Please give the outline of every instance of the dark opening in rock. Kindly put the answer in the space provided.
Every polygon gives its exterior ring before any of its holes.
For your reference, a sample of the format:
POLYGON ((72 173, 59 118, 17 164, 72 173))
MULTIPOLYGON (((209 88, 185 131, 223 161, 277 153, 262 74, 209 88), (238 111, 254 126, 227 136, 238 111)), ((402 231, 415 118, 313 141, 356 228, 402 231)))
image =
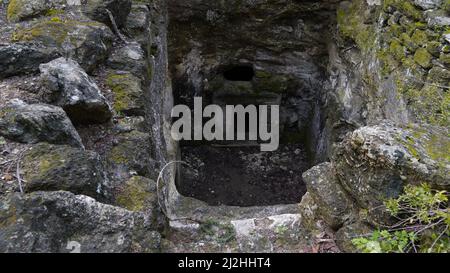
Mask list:
POLYGON ((255 73, 252 67, 250 66, 245 66, 239 65, 241 66, 234 66, 224 71, 223 75, 226 80, 233 81, 250 81, 254 78, 255 73))
MULTIPOLYGON (((176 184, 178 190, 182 195, 192 197, 204 201, 210 205, 251 206, 257 206, 299 203, 306 190, 305 184, 302 178, 302 173, 311 167, 313 163, 310 140, 313 135, 312 131, 314 127, 310 124, 304 125, 302 130, 291 127, 283 118, 280 128, 280 143, 277 151, 267 152, 262 152, 260 148, 261 140, 250 141, 247 134, 245 140, 223 141, 180 141, 179 159, 188 164, 179 164, 176 184)), ((303 107, 305 119, 312 119, 311 107, 303 107)), ((204 96, 204 105, 213 103, 214 99, 209 100, 204 96)), ((222 102, 228 105, 235 100, 239 100, 236 96, 231 101, 227 100, 222 102)), ((246 135, 249 131, 249 119, 246 119, 246 135)), ((243 97, 240 101, 245 101, 250 104, 249 98, 243 97)), ((258 105, 258 100, 252 103, 258 105)))

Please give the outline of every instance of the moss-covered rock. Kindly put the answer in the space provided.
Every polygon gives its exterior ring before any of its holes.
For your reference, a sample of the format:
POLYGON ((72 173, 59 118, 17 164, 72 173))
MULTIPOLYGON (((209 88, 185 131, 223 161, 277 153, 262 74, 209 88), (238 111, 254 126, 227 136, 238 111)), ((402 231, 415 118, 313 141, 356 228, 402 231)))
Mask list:
POLYGON ((12 41, 29 42, 40 42, 45 46, 54 49, 62 54, 70 56, 76 60, 88 72, 92 71, 98 64, 106 59, 112 45, 113 35, 111 31, 107 26, 97 22, 69 20, 63 20, 56 17, 52 19, 46 19, 38 21, 26 27, 19 27, 14 31, 12 41))
POLYGON ((113 107, 116 112, 120 114, 131 115, 144 115, 144 105, 143 100, 144 95, 141 86, 141 80, 129 72, 116 71, 112 71, 108 73, 106 80, 106 85, 113 91, 114 97, 113 107))
POLYGON ((338 230, 336 234, 336 241, 338 246, 341 251, 349 253, 356 253, 360 251, 356 247, 351 241, 355 238, 367 236, 367 234, 371 234, 374 229, 367 224, 363 222, 358 221, 358 222, 347 225, 338 230))
POLYGON ((420 47, 422 47, 426 45, 428 41, 428 37, 425 31, 418 29, 416 29, 413 34, 411 38, 411 39, 414 43, 420 47))
POLYGON ((432 42, 427 43, 426 48, 430 54, 434 56, 435 57, 439 57, 442 45, 440 42, 434 41, 430 41, 432 42))
POLYGON ((383 2, 384 8, 385 10, 390 7, 394 8, 404 14, 410 18, 417 20, 421 20, 423 18, 423 14, 417 7, 416 8, 412 2, 413 1, 395 0, 386 0, 383 2))
POLYGON ((133 176, 126 182, 122 185, 116 194, 116 204, 131 211, 150 211, 154 209, 157 205, 156 182, 150 179, 144 177, 138 176, 133 176))
POLYGON ((12 140, 25 143, 29 143, 46 142, 56 144, 65 144, 77 147, 83 147, 80 137, 65 112, 59 107, 51 105, 41 104, 27 104, 22 101, 15 99, 6 104, 6 106, 0 108, 0 135, 4 136, 12 140))
POLYGON ((24 20, 39 16, 40 15, 54 15, 56 14, 67 5, 66 0, 54 0, 50 1, 44 0, 10 0, 7 11, 7 19, 12 22, 15 22, 24 20))
POLYGON ((440 63, 441 62, 448 67, 450 67, 450 54, 441 53, 439 59, 440 63))
POLYGON ((14 43, 16 44, 0 45, 0 79, 12 76, 38 72, 40 64, 48 62, 55 58, 59 57, 59 53, 52 49, 44 46, 35 45, 31 43, 14 43))
MULTIPOLYGON (((373 35, 374 30, 371 24, 365 24, 368 18, 364 17, 369 13, 363 12, 367 7, 365 1, 357 0, 350 2, 344 2, 338 7, 337 12, 337 17, 338 27, 340 32, 344 37, 349 38, 355 41, 355 42, 361 50, 366 51, 374 48, 376 44, 375 35, 373 35)), ((372 16, 376 16, 376 12, 370 15, 372 16)))
POLYGON ((427 81, 431 83, 435 83, 445 86, 450 82, 450 70, 445 69, 437 66, 435 66, 429 71, 428 75, 428 79, 427 81))
POLYGON ((112 115, 110 106, 98 87, 78 64, 78 63, 71 59, 61 57, 45 64, 40 65, 42 86, 46 88, 51 94, 49 99, 52 103, 62 107, 73 122, 77 124, 103 123, 109 120, 112 115))
POLYGON ((317 212, 326 223, 332 228, 337 229, 352 218, 353 209, 353 202, 343 189, 336 177, 331 163, 327 162, 328 163, 323 163, 310 169, 303 174, 303 178, 307 186, 308 192, 314 200, 314 203, 318 205, 317 212))
POLYGON ((111 169, 115 170, 113 176, 119 180, 124 179, 130 178, 130 172, 137 172, 138 175, 145 176, 151 175, 150 164, 151 157, 150 152, 150 138, 149 134, 136 131, 130 131, 132 132, 122 133, 117 136, 117 144, 109 150, 106 156, 109 164, 111 165, 111 169))
MULTIPOLYGON (((353 132, 341 143, 337 147, 332 158, 332 162, 338 175, 339 180, 344 187, 358 203, 361 207, 367 209, 374 208, 382 204, 385 199, 398 197, 405 183, 417 184, 426 182, 436 188, 450 189, 450 157, 442 153, 429 152, 443 149, 448 151, 449 137, 447 127, 441 127, 411 124, 403 128, 395 127, 391 124, 386 122, 379 125, 370 127, 363 127, 353 132)), ((372 214, 375 218, 376 211, 372 214)))
POLYGON ((79 244, 79 251, 83 253, 97 253, 158 252, 160 248, 160 235, 144 213, 138 212, 132 212, 125 209, 101 203, 92 198, 82 195, 75 195, 67 191, 45 192, 41 191, 23 195, 17 193, 7 200, 0 200, 0 252, 27 253, 41 252, 46 253, 69 253, 79 244))
POLYGON ((63 190, 72 192, 76 194, 84 194, 93 197, 105 200, 109 194, 108 182, 105 176, 102 164, 98 155, 94 152, 61 145, 52 145, 45 143, 41 143, 34 146, 24 154, 22 161, 21 168, 23 172, 23 177, 26 182, 24 189, 26 192, 43 191, 52 191, 63 190))
POLYGON ((422 67, 425 68, 429 68, 431 67, 431 63, 432 57, 430 53, 425 49, 424 48, 420 48, 415 52, 414 57, 414 61, 422 67))
POLYGON ((399 61, 402 61, 405 57, 406 53, 405 51, 405 47, 397 40, 393 40, 390 44, 389 48, 389 52, 399 61))

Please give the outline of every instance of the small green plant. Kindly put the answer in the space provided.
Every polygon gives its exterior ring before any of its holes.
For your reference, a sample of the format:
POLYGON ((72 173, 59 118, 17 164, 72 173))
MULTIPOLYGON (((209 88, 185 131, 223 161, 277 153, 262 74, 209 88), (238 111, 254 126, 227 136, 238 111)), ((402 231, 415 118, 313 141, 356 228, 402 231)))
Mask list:
POLYGON ((389 213, 399 221, 396 224, 385 229, 376 231, 367 237, 353 238, 352 243, 361 251, 367 253, 396 253, 419 252, 429 252, 446 253, 450 252, 450 212, 448 200, 448 192, 433 190, 426 184, 418 186, 409 185, 405 187, 403 194, 396 199, 390 199, 385 202, 385 206, 389 213))

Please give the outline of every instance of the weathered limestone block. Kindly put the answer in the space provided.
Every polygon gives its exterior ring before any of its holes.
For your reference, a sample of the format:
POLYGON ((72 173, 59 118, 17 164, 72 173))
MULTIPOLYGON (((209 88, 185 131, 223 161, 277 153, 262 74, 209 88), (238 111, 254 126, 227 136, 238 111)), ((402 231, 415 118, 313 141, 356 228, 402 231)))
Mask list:
POLYGON ((0 45, 0 79, 17 75, 38 72, 40 64, 48 62, 55 58, 59 57, 59 54, 54 49, 28 43, 14 43, 16 44, 4 45, 0 45))
POLYGON ((352 214, 354 209, 353 201, 347 195, 340 184, 335 174, 332 164, 327 162, 316 166, 307 171, 303 174, 303 178, 307 186, 308 192, 311 195, 318 207, 318 212, 325 222, 333 229, 339 228, 345 222, 352 218, 352 214))
POLYGON ((150 135, 146 133, 135 131, 124 133, 122 133, 117 136, 117 143, 107 154, 107 161, 112 167, 110 168, 115 170, 113 176, 120 180, 124 178, 127 179, 130 177, 130 173, 136 173, 141 176, 147 176, 151 173, 150 166, 151 155, 150 140, 150 135))
POLYGON ((109 87, 114 95, 114 100, 113 107, 115 111, 119 114, 124 114, 129 116, 138 115, 144 115, 144 94, 141 86, 142 84, 140 79, 129 72, 117 71, 113 71, 108 74, 106 81, 106 86, 109 87))
POLYGON ((153 228, 147 217, 142 213, 133 212, 120 208, 100 203, 89 197, 62 191, 54 192, 36 192, 24 195, 17 194, 6 200, 0 200, 0 252, 81 252, 85 253, 94 252, 159 252, 161 236, 153 228))
POLYGON ((152 211, 158 206, 157 201, 156 182, 148 178, 140 176, 132 176, 128 181, 121 185, 116 195, 116 204, 121 207, 125 208, 131 211, 152 211))
POLYGON ((113 69, 130 72, 137 77, 143 78, 145 74, 146 70, 146 63, 143 51, 141 47, 138 43, 131 43, 116 49, 112 51, 110 56, 107 61, 107 65, 113 69))
POLYGON ((65 190, 77 194, 82 194, 97 198, 106 199, 109 195, 109 187, 103 166, 97 153, 93 152, 61 145, 52 145, 45 143, 41 143, 34 146, 24 153, 21 164, 21 168, 23 172, 23 177, 26 182, 24 188, 25 192, 65 190))
POLYGON ((420 7, 425 10, 429 9, 433 9, 438 7, 442 4, 442 0, 414 0, 414 3, 415 5, 420 7))
POLYGON ((16 22, 25 20, 37 17, 41 15, 47 15, 64 12, 62 10, 69 6, 80 5, 80 0, 50 0, 10 0, 7 11, 7 16, 8 20, 12 22, 16 22))
POLYGON ((297 214, 285 214, 281 215, 276 215, 263 218, 255 218, 230 221, 233 227, 237 243, 241 252, 254 252, 258 253, 265 252, 301 252, 305 247, 305 241, 301 228, 301 216, 297 214))
POLYGON ((80 67, 76 61, 64 58, 59 58, 50 62, 40 66, 41 76, 42 83, 44 87, 52 92, 51 97, 53 103, 63 108, 74 123, 102 123, 110 119, 112 115, 110 107, 108 103, 98 87, 89 77, 84 70, 80 67))
POLYGON ((76 147, 83 147, 81 139, 66 113, 59 107, 43 104, 27 104, 19 99, 14 99, 8 103, 5 107, 0 108, 0 135, 19 142, 28 143, 46 142, 56 144, 67 144, 76 147))
POLYGON ((385 121, 379 125, 360 128, 347 136, 345 140, 338 145, 332 157, 332 161, 340 182, 362 208, 375 208, 388 198, 394 198, 401 194, 404 184, 410 184, 428 183, 434 188, 450 190, 450 162, 449 153, 450 141, 447 127, 421 126, 412 124, 403 128, 399 128, 385 121))
POLYGON ((19 27, 13 34, 13 41, 30 42, 39 42, 48 48, 52 48, 61 55, 69 56, 78 62, 89 74, 96 66, 107 58, 111 47, 114 36, 110 29, 105 25, 101 23, 84 20, 80 21, 76 20, 64 20, 57 18, 39 20, 26 27, 19 27))
POLYGON ((373 228, 362 222, 355 222, 355 223, 342 227, 336 234, 336 242, 340 250, 347 253, 353 253, 358 252, 357 248, 353 245, 352 240, 359 237, 363 237, 372 234, 373 228))

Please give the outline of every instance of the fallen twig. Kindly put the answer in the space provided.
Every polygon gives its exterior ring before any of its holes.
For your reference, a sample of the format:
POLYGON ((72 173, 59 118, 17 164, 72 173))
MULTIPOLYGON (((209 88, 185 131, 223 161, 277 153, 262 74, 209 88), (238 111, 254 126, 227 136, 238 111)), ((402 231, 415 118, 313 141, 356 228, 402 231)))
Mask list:
POLYGON ((20 163, 22 155, 22 153, 21 152, 18 156, 17 160, 16 169, 16 177, 19 185, 19 189, 22 195, 23 193, 22 180, 20 174, 20 163))
POLYGON ((110 20, 114 31, 116 34, 120 39, 120 40, 126 44, 128 44, 128 42, 125 38, 125 37, 119 30, 113 15, 109 9, 105 9, 108 14, 110 20))

